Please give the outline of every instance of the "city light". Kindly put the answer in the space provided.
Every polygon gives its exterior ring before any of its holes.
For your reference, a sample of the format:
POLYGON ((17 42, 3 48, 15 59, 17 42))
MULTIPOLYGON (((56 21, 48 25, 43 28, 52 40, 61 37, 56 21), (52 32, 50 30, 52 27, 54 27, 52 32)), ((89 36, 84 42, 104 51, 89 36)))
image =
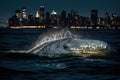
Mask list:
POLYGON ((55 10, 52 10, 51 14, 50 12, 46 12, 45 14, 45 8, 44 6, 40 6, 40 10, 35 12, 37 13, 34 15, 27 13, 27 11, 25 7, 24 6, 20 12, 20 10, 16 10, 14 15, 10 18, 9 19, 9 27, 12 28, 14 27, 19 28, 17 27, 24 28, 62 28, 66 27, 70 28, 91 29, 95 28, 98 29, 118 29, 120 25, 120 16, 118 16, 118 15, 114 13, 110 15, 108 12, 106 12, 104 17, 99 17, 98 14, 98 10, 96 9, 91 10, 91 14, 90 17, 87 17, 81 16, 76 12, 78 11, 73 10, 72 9, 70 13, 67 13, 67 12, 63 10, 61 13, 62 14, 58 14, 55 10), (44 27, 37 27, 39 26, 46 26, 44 27), (27 15, 28 14, 30 15, 27 15))

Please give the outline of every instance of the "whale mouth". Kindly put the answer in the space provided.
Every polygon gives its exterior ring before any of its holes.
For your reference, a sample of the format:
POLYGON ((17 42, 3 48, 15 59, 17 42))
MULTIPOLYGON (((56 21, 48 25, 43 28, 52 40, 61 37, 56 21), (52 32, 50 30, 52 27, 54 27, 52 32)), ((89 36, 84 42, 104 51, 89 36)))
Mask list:
POLYGON ((72 41, 64 45, 64 48, 67 49, 73 53, 73 55, 79 55, 82 56, 80 55, 84 56, 97 55, 99 54, 100 55, 105 55, 108 51, 108 44, 106 42, 97 40, 82 39, 75 38, 73 38, 70 40, 72 41))
POLYGON ((43 55, 41 56, 57 57, 65 55, 66 57, 66 55, 79 56, 86 57, 94 55, 102 55, 102 56, 107 54, 108 52, 109 54, 109 46, 106 42, 98 40, 87 39, 77 35, 72 34, 70 31, 63 31, 65 32, 60 33, 62 32, 59 33, 59 32, 52 34, 50 34, 52 35, 48 37, 47 35, 47 37, 45 36, 42 41, 44 40, 44 43, 38 46, 38 44, 30 50, 29 51, 30 53, 39 55, 39 56, 43 55))

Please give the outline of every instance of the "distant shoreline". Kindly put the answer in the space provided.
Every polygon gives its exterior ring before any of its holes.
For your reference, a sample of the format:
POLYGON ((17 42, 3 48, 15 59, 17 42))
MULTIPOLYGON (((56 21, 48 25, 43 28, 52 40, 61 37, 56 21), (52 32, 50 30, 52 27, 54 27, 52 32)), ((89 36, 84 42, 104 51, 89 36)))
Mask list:
POLYGON ((64 27, 60 27, 54 26, 50 27, 42 26, 13 26, 11 27, 0 27, 0 29, 59 29, 57 28, 61 29, 64 28, 77 29, 120 29, 120 27, 116 27, 115 25, 115 27, 111 27, 99 26, 94 27, 90 26, 78 26, 64 27))

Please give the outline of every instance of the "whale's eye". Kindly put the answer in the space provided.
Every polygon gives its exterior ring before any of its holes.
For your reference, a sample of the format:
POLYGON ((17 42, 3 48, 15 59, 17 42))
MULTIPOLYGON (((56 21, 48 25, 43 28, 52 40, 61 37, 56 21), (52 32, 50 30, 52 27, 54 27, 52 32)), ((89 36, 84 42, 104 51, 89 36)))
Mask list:
POLYGON ((63 48, 66 49, 69 47, 65 45, 64 44, 63 48))

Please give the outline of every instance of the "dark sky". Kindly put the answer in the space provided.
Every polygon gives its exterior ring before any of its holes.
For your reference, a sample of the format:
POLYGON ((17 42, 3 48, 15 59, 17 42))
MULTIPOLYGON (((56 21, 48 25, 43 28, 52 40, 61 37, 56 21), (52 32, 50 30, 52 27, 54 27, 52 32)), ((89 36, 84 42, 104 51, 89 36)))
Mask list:
POLYGON ((72 9, 78 10, 76 11, 80 14, 78 15, 85 16, 90 16, 90 13, 91 9, 98 9, 99 13, 99 16, 104 16, 104 14, 106 11, 110 13, 114 12, 115 13, 120 14, 120 0, 0 0, 0 18, 7 18, 11 17, 14 13, 16 9, 21 9, 23 6, 27 8, 27 12, 30 13, 31 13, 35 14, 36 10, 39 10, 39 7, 43 5, 45 6, 45 10, 47 11, 51 11, 54 10, 58 12, 59 14, 63 9, 66 10, 68 12, 70 12, 71 8, 72 9))

